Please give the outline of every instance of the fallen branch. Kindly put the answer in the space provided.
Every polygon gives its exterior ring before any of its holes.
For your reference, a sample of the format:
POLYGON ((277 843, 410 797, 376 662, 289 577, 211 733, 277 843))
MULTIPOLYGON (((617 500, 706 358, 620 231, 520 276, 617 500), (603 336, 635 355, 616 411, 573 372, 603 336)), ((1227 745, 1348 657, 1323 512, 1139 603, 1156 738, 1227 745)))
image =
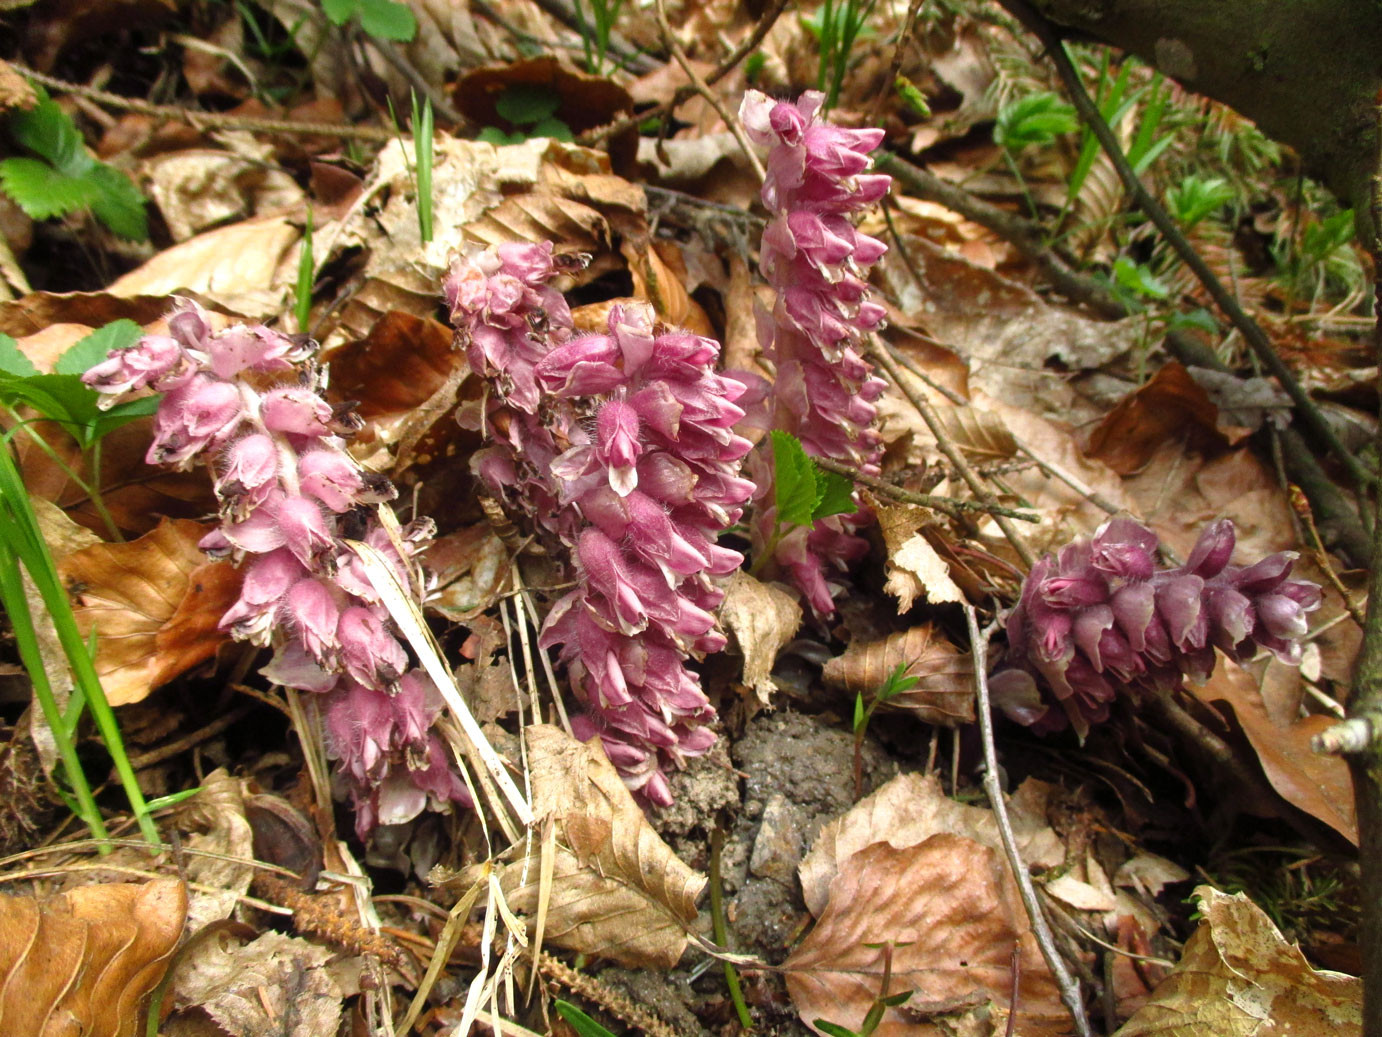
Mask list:
POLYGON ((812 458, 821 469, 845 476, 856 483, 897 501, 936 509, 958 518, 958 512, 978 512, 999 515, 1033 523, 1040 522, 1039 518, 1027 512, 986 503, 956 499, 910 491, 881 479, 864 474, 857 469, 826 458, 812 458))
POLYGON ((993 627, 980 632, 975 609, 966 603, 964 607, 971 644, 977 699, 976 705, 984 757, 983 786, 998 827, 1007 859, 1015 878, 1039 948, 1057 983, 1062 1001, 1070 1012, 1077 1032, 1082 1037, 1091 1037, 1092 1031, 1086 1015, 1078 981, 1071 974, 1055 945, 1053 934, 1039 902, 1028 870, 1021 858, 1000 784, 987 680, 987 646, 993 627))

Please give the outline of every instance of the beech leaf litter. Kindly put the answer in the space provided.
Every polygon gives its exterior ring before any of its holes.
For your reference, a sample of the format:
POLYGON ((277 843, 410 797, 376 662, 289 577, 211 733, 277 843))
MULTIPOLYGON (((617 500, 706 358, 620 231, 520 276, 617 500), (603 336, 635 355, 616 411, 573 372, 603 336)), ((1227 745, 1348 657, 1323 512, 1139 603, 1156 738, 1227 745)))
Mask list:
POLYGON ((1366 825, 1339 742, 1364 639, 1371 505, 1350 480, 1377 460, 1369 259, 1349 212, 1245 118, 1170 81, 1142 60, 1081 40, 1054 54, 999 2, 656 3, 98 0, 0 4, 0 893, 0 1033, 49 1037, 301 1037, 471 1034, 1158 1035, 1362 1034, 1366 825), (1071 66, 1178 235, 1168 239, 1078 115, 1053 59, 1071 66), (1179 235, 1248 314, 1225 313, 1176 248, 1179 235))

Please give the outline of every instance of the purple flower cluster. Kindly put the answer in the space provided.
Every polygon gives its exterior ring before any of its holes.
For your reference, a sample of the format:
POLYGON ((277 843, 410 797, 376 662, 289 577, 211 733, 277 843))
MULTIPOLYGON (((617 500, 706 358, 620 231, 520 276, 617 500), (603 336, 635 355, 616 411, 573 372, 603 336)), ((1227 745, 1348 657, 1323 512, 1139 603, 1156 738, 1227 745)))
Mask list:
POLYGON ((710 748, 714 711, 687 662, 726 643, 713 614, 724 596, 712 578, 733 572, 743 557, 715 543, 720 532, 737 521, 755 486, 738 473, 750 443, 731 430, 744 414, 734 402, 747 390, 741 381, 714 372, 720 346, 709 339, 660 327, 644 305, 613 306, 605 333, 571 337, 568 313, 548 295, 543 283, 552 270, 550 246, 514 245, 457 263, 446 288, 460 338, 468 347, 472 367, 489 378, 494 391, 484 420, 496 443, 475 467, 487 484, 571 550, 576 588, 554 604, 539 639, 543 648, 557 647, 586 713, 572 721, 578 738, 598 735, 628 785, 656 805, 671 802, 666 770, 710 748), (508 387, 526 386, 531 378, 540 392, 532 410, 526 394, 508 387), (509 278, 523 283, 522 295, 509 288, 509 278))
POLYGON ((220 622, 235 638, 276 648, 263 674, 281 685, 322 695, 328 748, 355 808, 357 830, 363 837, 377 825, 408 822, 430 804, 436 809, 470 799, 432 725, 443 705, 438 691, 421 670, 413 669, 357 556, 343 541, 342 523, 349 517, 353 536, 371 546, 394 571, 402 586, 421 591, 412 557, 431 538, 431 522, 417 523, 392 536, 372 507, 396 496, 387 478, 362 470, 345 449, 345 439, 360 427, 358 418, 346 407, 332 407, 320 396, 309 361, 315 346, 264 327, 236 325, 213 334, 204 312, 189 302, 168 317, 168 335, 149 335, 92 368, 83 379, 113 402, 123 393, 146 388, 163 391, 147 462, 188 468, 201 455, 211 453, 222 522, 199 545, 214 557, 244 561, 241 595, 220 622), (304 376, 286 385, 273 377, 300 371, 304 376))
MULTIPOLYGON (((882 443, 873 426, 883 385, 859 350, 865 336, 882 325, 886 310, 871 299, 864 271, 887 251, 881 242, 856 230, 851 218, 886 195, 891 177, 868 173, 871 152, 884 139, 882 129, 847 129, 829 125, 818 118, 824 95, 809 90, 793 105, 749 90, 741 106, 741 117, 751 141, 770 148, 762 199, 772 216, 761 242, 760 267, 778 296, 770 319, 760 313, 759 338, 765 355, 776 364, 774 425, 797 436, 808 455, 837 461, 876 476, 882 443)), ((777 544, 774 559, 787 570, 818 616, 834 612, 832 589, 825 575, 828 562, 844 569, 868 551, 865 543, 851 532, 870 519, 868 514, 824 520, 811 532, 797 531, 777 544)), ((761 501, 755 519, 757 541, 767 540, 774 523, 771 508, 761 501)))
POLYGON ((1184 566, 1159 571, 1154 563, 1159 545, 1157 535, 1131 518, 1114 518, 1101 527, 1092 540, 1080 540, 1039 561, 1025 580, 1021 599, 1007 619, 1008 665, 993 676, 991 687, 996 701, 1014 720, 1054 731, 1070 723, 1083 738, 1091 724, 1105 720, 1118 686, 1138 684, 1164 689, 1177 688, 1185 677, 1201 683, 1213 674, 1216 648, 1237 659, 1246 659, 1265 648, 1287 663, 1298 663, 1308 614, 1321 605, 1321 589, 1312 582, 1288 579, 1296 554, 1282 551, 1246 567, 1229 565, 1236 541, 1233 523, 1225 518, 1205 528, 1184 566))

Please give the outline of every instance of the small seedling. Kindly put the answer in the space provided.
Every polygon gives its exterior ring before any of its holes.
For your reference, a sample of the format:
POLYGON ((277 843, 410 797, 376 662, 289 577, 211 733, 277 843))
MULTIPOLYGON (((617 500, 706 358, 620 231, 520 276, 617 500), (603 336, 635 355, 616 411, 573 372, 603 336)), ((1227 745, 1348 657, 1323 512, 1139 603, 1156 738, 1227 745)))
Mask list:
POLYGON ((895 80, 894 86, 897 93, 903 100, 911 111, 922 119, 929 119, 933 114, 923 93, 908 77, 899 75, 895 80))
POLYGON ((561 1000, 555 1000, 553 1006, 559 1015, 574 1028, 580 1037, 617 1037, 613 1033, 574 1005, 561 1000))
POLYGON ((434 228, 433 213, 434 121, 430 98, 424 98, 420 107, 416 91, 412 95, 412 124, 416 173, 415 180, 420 239, 424 245, 432 241, 434 228))
POLYGON ((491 126, 483 129, 478 136, 479 140, 499 146, 521 143, 530 138, 545 137, 570 143, 574 138, 569 126, 555 115, 561 104, 561 98, 549 87, 537 84, 515 83, 507 86, 497 100, 495 106, 497 114, 514 128, 512 132, 491 126))
POLYGON ((417 33, 416 17, 407 5, 397 0, 322 0, 322 8, 328 19, 336 26, 343 26, 353 20, 357 21, 364 32, 375 39, 400 42, 412 41, 417 33))
POLYGON ((313 234, 313 214, 310 205, 307 210, 304 230, 295 285, 295 302, 294 313, 299 333, 308 334, 309 329, 314 277, 313 234))
POLYGON ((8 118, 8 133, 18 147, 29 154, 0 160, 0 187, 31 219, 44 220, 87 210, 116 235, 133 240, 145 240, 148 236, 146 201, 129 177, 115 168, 95 159, 85 146, 75 124, 63 109, 36 86, 40 101, 33 109, 12 111, 8 118))
POLYGON ((853 498, 853 484, 847 477, 822 469, 805 452, 799 440, 786 431, 774 430, 770 434, 775 467, 774 496, 776 511, 773 531, 750 571, 756 574, 771 559, 779 542, 792 529, 799 526, 811 527, 819 520, 833 515, 854 513, 858 507, 853 498))
POLYGON ((1075 110, 1054 93, 1043 92, 1024 96, 1005 106, 998 114, 993 133, 993 140, 1001 149, 1006 163, 1018 182, 1033 219, 1040 215, 1016 160, 1016 153, 1030 145, 1047 146, 1066 133, 1073 132, 1079 125, 1075 110))
POLYGON ((853 718, 855 799, 861 798, 863 793, 862 762, 862 748, 868 725, 874 713, 881 705, 915 687, 919 682, 919 677, 907 673, 910 663, 904 662, 898 665, 867 700, 862 692, 856 694, 853 718))
MULTIPOLYGON (((613 27, 622 8, 624 0, 589 0, 594 25, 590 24, 586 19, 583 0, 575 0, 575 10, 584 48, 586 70, 595 75, 602 75, 613 27)), ((531 134, 536 136, 545 134, 531 134)))
POLYGON ((841 0, 825 0, 814 13, 801 17, 801 24, 817 40, 819 53, 817 80, 817 89, 826 93, 825 110, 833 108, 837 102, 844 76, 850 62, 856 42, 876 35, 865 24, 877 0, 841 0))
POLYGON ((875 998, 857 1031, 823 1019, 815 1019, 814 1026, 832 1037, 870 1037, 877 1030, 888 1008, 903 1005, 912 995, 913 991, 904 991, 891 995, 886 995, 890 983, 893 951, 896 947, 909 945, 905 944, 888 943, 881 945, 865 944, 870 947, 881 946, 884 957, 882 978, 879 996, 875 998))
POLYGON ((1191 173, 1183 178, 1180 183, 1169 188, 1166 193, 1166 203, 1171 214, 1187 231, 1235 199, 1235 192, 1225 179, 1217 177, 1201 177, 1191 173))

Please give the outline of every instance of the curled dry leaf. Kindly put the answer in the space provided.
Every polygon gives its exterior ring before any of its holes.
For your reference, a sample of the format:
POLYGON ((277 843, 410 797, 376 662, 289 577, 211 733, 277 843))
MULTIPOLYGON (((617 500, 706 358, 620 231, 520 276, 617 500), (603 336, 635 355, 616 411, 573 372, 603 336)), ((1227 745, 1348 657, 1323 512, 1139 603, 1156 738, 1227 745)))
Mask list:
POLYGON ((485 520, 464 526, 439 538, 427 550, 427 569, 434 575, 437 589, 427 602, 428 608, 441 612, 454 622, 466 623, 481 615, 494 605, 503 589, 507 586, 512 569, 511 550, 496 533, 490 521, 485 520))
MULTIPOLYGON (((535 816, 551 818, 556 826, 555 862, 543 942, 612 960, 631 968, 673 968, 681 956, 697 917, 696 904, 707 878, 684 864, 656 833, 606 757, 598 739, 582 744, 552 725, 532 725, 527 730, 535 816)), ((540 887, 540 845, 530 839, 531 857, 503 865, 498 876, 510 910, 528 916, 537 915, 540 887)), ((473 881, 472 873, 461 873, 460 882, 473 881)))
POLYGON ((222 767, 207 774, 197 795, 181 806, 176 815, 176 823, 190 852, 184 865, 188 878, 195 886, 190 896, 188 915, 191 931, 231 916, 241 897, 247 893, 254 876, 255 834, 246 814, 243 782, 222 767))
MULTIPOLYGON (((945 796, 936 777, 908 774, 893 779, 824 828, 799 868, 805 903, 816 917, 825 912, 830 884, 851 856, 873 843, 884 842, 899 849, 911 848, 940 833, 960 835, 996 850, 1002 850, 998 827, 989 809, 959 803, 945 796)), ((1065 860, 1064 847, 1045 821, 1045 801, 1049 787, 1029 778, 1009 800, 1010 817, 1023 861, 1030 866, 1053 868, 1065 860)))
POLYGON ((938 834, 905 849, 877 841, 849 857, 829 884, 828 901, 811 933, 783 964, 788 991, 803 1022, 822 1019, 857 1030, 880 991, 885 954, 879 940, 892 943, 890 995, 911 991, 907 1004, 887 1010, 876 1032, 881 1037, 939 1037, 948 1031, 930 1021, 937 1015, 989 1002, 1005 1013, 1011 1005, 1013 956, 1016 948, 1020 961, 1016 1031, 1027 1037, 1053 1037, 1070 1031, 1070 1021, 1053 979, 1034 940, 1014 882, 1001 854, 961 835, 938 834))
POLYGON ((887 700, 883 708, 900 708, 914 712, 922 721, 951 727, 973 722, 975 718, 973 668, 971 656, 959 650, 934 624, 926 623, 873 642, 851 644, 843 654, 826 662, 822 675, 825 682, 867 699, 889 678, 900 664, 918 682, 914 687, 887 700))
POLYGON ((742 570, 738 570, 731 577, 719 615, 727 631, 732 634, 743 657, 743 683, 752 688, 761 704, 767 707, 776 688, 771 672, 779 652, 795 635, 801 624, 802 610, 794 598, 776 587, 762 583, 742 570))
POLYGON ((958 603, 965 600, 964 594, 951 576, 949 567, 921 530, 926 518, 924 509, 912 506, 881 506, 875 509, 887 550, 887 579, 884 590, 898 598, 899 612, 907 612, 918 599, 938 604, 946 602, 958 603))
POLYGON ((302 939, 271 931, 246 944, 239 944, 225 931, 212 933, 198 943, 183 957, 174 973, 172 989, 178 1009, 193 1007, 207 1014, 229 1037, 319 1037, 337 1032, 342 1014, 342 989, 329 964, 333 952, 302 939))
POLYGON ((1286 941, 1264 912, 1242 894, 1230 895, 1203 885, 1196 890, 1202 920, 1175 969, 1153 992, 1150 1000, 1118 1031, 1115 1037, 1191 1037, 1212 1033, 1216 1037, 1285 1037, 1289 1034, 1323 1034, 1346 1037, 1362 1033, 1362 984, 1359 979, 1339 973, 1313 970, 1298 947, 1286 941))
POLYGON ((1231 443, 1218 428, 1218 409, 1182 364, 1171 362, 1162 367, 1147 383, 1128 395, 1109 412, 1091 434, 1088 453, 1122 475, 1134 474, 1144 468, 1162 444, 1172 442, 1202 452, 1210 452, 1231 443))
POLYGON ((1269 716, 1256 680, 1239 665, 1220 655, 1214 674, 1204 686, 1189 684, 1190 691, 1205 704, 1225 703, 1231 708, 1271 784, 1286 801, 1333 828, 1352 843, 1358 845, 1357 819, 1353 809, 1353 788, 1348 766, 1340 757, 1314 753, 1310 745, 1313 736, 1336 721, 1319 714, 1296 719, 1284 725, 1275 724, 1269 716))
POLYGON ((100 543, 66 555, 58 569, 77 602, 76 617, 84 636, 97 631, 96 668, 111 704, 120 705, 141 701, 155 688, 214 655, 218 647, 228 639, 217 624, 237 598, 241 577, 229 562, 209 562, 196 545, 210 527, 190 520, 163 520, 155 530, 129 543, 100 543))
POLYGON ((176 879, 158 879, 142 884, 115 883, 81 886, 44 901, 0 894, 0 1033, 30 1037, 64 1037, 73 1033, 96 1037, 135 1037, 143 1034, 141 1003, 163 978, 183 930, 187 903, 185 886, 176 879))

